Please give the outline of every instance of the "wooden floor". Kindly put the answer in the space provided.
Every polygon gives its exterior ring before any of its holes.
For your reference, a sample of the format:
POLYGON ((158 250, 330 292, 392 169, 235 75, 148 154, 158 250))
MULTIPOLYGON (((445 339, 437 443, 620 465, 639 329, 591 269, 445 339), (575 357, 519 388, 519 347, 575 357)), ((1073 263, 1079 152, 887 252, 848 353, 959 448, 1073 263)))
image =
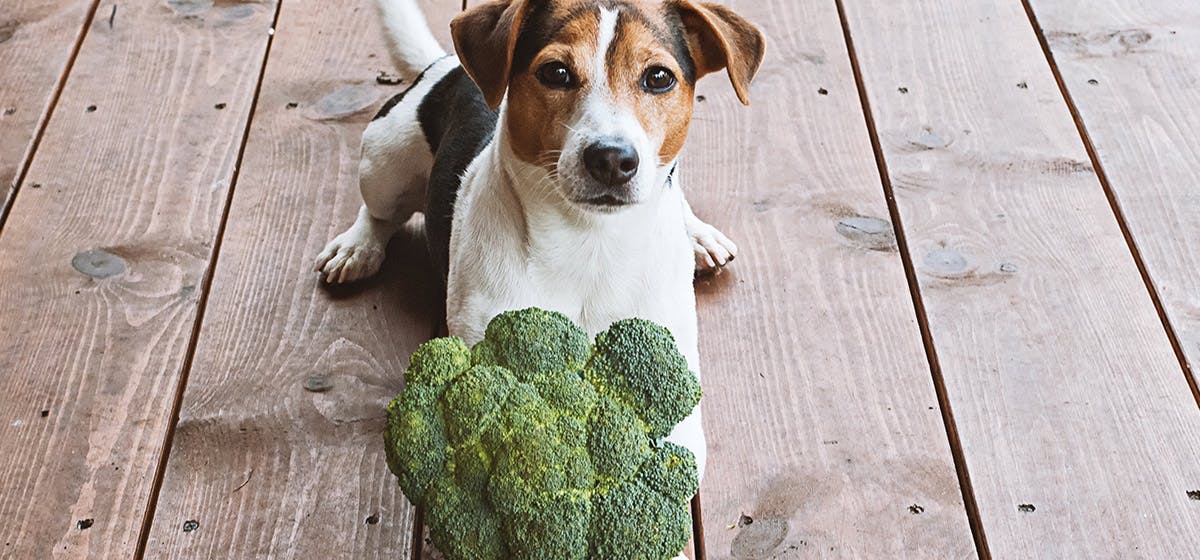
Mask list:
MULTIPOLYGON (((736 240, 744 252, 724 274, 697 282, 711 463, 702 493, 707 558, 1122 558, 1200 558, 1200 219, 1200 2, 1153 0, 729 0, 769 36, 769 55, 745 109, 722 77, 703 82, 685 160, 692 205, 736 240)), ((359 202, 356 181, 359 136, 378 104, 404 86, 376 83, 378 73, 391 70, 369 1, 0 0, 0 558, 410 558, 415 514, 384 465, 380 433, 384 404, 401 389, 408 353, 437 331, 438 297, 420 244, 406 235, 395 241, 383 276, 356 288, 324 290, 309 266, 325 242, 350 223, 359 202)), ((459 0, 424 0, 441 36, 459 0)))

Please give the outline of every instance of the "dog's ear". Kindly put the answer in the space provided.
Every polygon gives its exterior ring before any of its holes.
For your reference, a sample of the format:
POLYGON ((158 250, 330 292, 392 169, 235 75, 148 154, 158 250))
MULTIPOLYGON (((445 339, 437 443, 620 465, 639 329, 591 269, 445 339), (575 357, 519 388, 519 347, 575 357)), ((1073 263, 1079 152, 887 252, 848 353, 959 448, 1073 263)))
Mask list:
POLYGON ((689 49, 697 69, 697 78, 710 73, 726 69, 739 100, 748 106, 750 85, 762 62, 765 48, 765 41, 760 31, 752 24, 726 7, 717 4, 687 0, 675 0, 673 3, 686 32, 689 49))
POLYGON ((492 0, 459 14, 451 21, 451 30, 456 51, 464 68, 483 93, 487 103, 494 110, 500 106, 509 82, 514 51, 527 8, 532 0, 492 0))

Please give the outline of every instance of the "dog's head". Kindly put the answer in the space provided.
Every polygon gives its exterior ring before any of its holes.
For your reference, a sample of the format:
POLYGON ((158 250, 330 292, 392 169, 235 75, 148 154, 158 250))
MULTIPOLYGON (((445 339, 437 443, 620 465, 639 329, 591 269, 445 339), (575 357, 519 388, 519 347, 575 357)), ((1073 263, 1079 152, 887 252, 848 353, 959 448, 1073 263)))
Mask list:
POLYGON ((687 135, 692 113, 695 81, 707 74, 726 69, 739 99, 747 104, 750 84, 763 58, 764 40, 755 27, 724 6, 687 0, 646 1, 634 0, 494 0, 460 14, 452 23, 454 42, 461 62, 493 109, 499 108, 508 93, 504 129, 514 153, 522 160, 545 169, 554 177, 558 194, 574 205, 595 212, 611 212, 639 203, 664 183, 687 135))

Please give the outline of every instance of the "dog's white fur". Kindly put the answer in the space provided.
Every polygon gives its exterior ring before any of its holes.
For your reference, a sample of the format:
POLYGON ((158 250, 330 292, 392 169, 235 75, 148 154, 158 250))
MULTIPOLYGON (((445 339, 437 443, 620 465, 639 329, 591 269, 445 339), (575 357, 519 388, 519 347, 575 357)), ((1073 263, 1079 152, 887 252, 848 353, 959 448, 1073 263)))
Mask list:
MULTIPOLYGON (((516 158, 505 133, 506 108, 502 105, 496 135, 467 169, 455 206, 451 239, 447 305, 448 332, 472 344, 482 339, 488 321, 501 312, 535 306, 564 313, 593 336, 621 318, 641 317, 669 328, 693 372, 700 372, 693 271, 723 265, 736 255, 737 247, 713 227, 697 219, 684 198, 674 161, 663 165, 643 165, 634 178, 633 205, 614 212, 584 209, 568 200, 574 174, 585 174, 578 152, 596 138, 617 136, 635 146, 642 162, 656 162, 662 131, 645 131, 630 110, 611 102, 607 87, 595 87, 581 105, 554 174, 516 158)), ((456 58, 447 56, 430 33, 416 0, 380 0, 382 18, 400 70, 411 78, 428 65, 424 78, 384 117, 371 123, 364 134, 360 184, 365 203, 354 225, 331 242, 318 258, 317 268, 329 282, 348 282, 377 272, 388 240, 424 204, 426 183, 433 158, 417 120, 417 107, 434 84, 459 64, 456 58)), ((699 406, 667 439, 691 449, 703 476, 706 450, 699 406)), ((605 51, 615 35, 616 13, 604 10, 592 76, 604 77, 605 51)))

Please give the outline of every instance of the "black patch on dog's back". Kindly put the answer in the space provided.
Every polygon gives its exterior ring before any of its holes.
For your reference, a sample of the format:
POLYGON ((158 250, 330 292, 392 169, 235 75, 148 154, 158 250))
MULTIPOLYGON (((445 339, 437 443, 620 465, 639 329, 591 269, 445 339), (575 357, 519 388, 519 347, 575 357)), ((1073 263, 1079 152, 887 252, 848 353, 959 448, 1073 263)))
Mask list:
POLYGON ((425 77, 429 69, 439 61, 435 61, 424 69, 409 86, 402 91, 385 102, 377 113, 372 119, 372 121, 386 117, 393 108, 405 99, 408 93, 420 83, 425 77))
POLYGON ((430 174, 426 201, 425 224, 426 235, 433 266, 445 276, 448 272, 450 235, 455 201, 466 169, 492 138, 497 124, 498 113, 490 109, 482 93, 460 65, 452 70, 438 82, 422 100, 418 109, 418 120, 434 156, 434 163, 430 174))

